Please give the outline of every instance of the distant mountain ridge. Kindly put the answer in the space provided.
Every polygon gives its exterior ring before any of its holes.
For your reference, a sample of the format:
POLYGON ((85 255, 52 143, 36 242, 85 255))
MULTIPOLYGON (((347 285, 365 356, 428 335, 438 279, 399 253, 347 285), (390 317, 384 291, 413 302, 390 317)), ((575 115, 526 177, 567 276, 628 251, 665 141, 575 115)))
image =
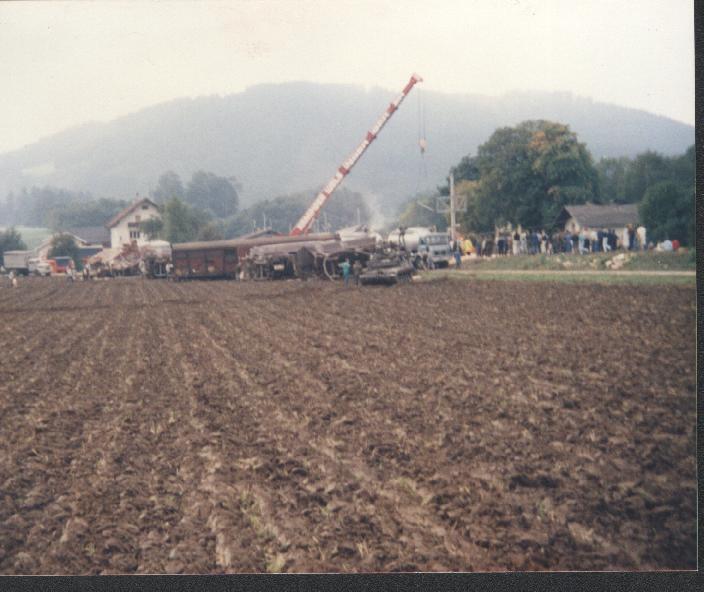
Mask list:
MULTIPOLYGON (((323 186, 397 93, 377 88, 367 91, 355 86, 295 82, 257 85, 237 94, 175 100, 155 105, 106 123, 88 123, 50 136, 16 151, 0 155, 0 199, 23 186, 46 185, 91 192, 94 196, 127 198, 150 191, 163 171, 175 170, 186 183, 192 172, 201 168, 223 176, 235 176, 242 187, 239 195, 244 206, 263 199, 323 186)), ((499 97, 429 92, 415 88, 345 181, 347 188, 373 196, 384 208, 393 206, 405 198, 443 183, 450 168, 488 139, 495 129, 529 119, 548 119, 568 124, 588 147, 595 159, 605 156, 633 156, 650 148, 667 155, 683 153, 694 141, 694 127, 639 110, 601 103, 566 93, 516 92, 499 97), (418 146, 420 119, 419 97, 424 108, 428 150, 422 162, 418 146)))

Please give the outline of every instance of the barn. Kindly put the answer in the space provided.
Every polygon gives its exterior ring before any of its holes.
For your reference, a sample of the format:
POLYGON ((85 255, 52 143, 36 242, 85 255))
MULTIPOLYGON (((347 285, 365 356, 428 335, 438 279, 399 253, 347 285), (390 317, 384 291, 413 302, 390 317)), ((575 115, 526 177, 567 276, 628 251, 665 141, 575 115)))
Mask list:
POLYGON ((564 206, 556 220, 556 226, 572 233, 577 233, 584 229, 597 230, 604 230, 613 229, 620 236, 625 228, 630 225, 637 227, 639 220, 637 204, 611 204, 605 205, 588 203, 583 205, 572 205, 564 206))

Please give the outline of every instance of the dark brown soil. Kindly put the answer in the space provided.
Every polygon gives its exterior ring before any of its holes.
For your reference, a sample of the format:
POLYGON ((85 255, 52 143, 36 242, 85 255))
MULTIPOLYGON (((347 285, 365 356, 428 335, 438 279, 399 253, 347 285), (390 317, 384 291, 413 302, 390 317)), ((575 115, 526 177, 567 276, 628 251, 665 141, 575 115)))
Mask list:
POLYGON ((695 291, 689 288, 576 285, 506 282, 441 282, 356 290, 329 283, 175 283, 135 280, 76 283, 41 279, 22 281, 18 289, 0 288, 0 574, 44 574, 373 571, 634 570, 696 569, 695 390, 695 291))

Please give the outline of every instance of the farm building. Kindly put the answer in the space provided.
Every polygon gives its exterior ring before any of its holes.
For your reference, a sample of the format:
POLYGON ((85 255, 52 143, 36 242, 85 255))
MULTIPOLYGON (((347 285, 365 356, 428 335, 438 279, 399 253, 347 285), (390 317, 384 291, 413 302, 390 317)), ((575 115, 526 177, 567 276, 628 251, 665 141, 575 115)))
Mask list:
POLYGON ((142 198, 136 200, 106 223, 106 227, 110 233, 110 247, 114 249, 119 249, 124 245, 136 241, 137 246, 142 246, 148 239, 142 232, 140 227, 141 223, 154 218, 161 218, 161 215, 156 204, 147 198, 142 198))
POLYGON ((82 227, 74 227, 65 229, 63 232, 73 235, 79 242, 89 245, 94 246, 110 247, 110 232, 105 226, 84 226, 82 227))
POLYGON ((84 233, 78 234, 79 229, 73 229, 60 232, 48 237, 33 250, 31 257, 35 257, 44 260, 48 259, 54 237, 60 234, 68 234, 73 238, 79 250, 79 257, 84 258, 88 257, 101 250, 104 245, 100 242, 94 242, 94 238, 101 238, 94 234, 84 233))
POLYGON ((619 233, 629 225, 637 226, 639 221, 637 204, 611 204, 607 205, 592 204, 564 206, 556 220, 556 226, 573 233, 578 232, 583 229, 602 230, 612 229, 619 233))

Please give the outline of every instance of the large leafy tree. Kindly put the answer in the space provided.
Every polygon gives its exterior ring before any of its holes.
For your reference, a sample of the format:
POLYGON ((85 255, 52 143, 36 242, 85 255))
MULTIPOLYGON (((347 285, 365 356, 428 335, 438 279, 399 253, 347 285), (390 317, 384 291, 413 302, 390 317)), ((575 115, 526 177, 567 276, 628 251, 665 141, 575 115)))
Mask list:
POLYGON ((693 190, 688 190, 671 181, 662 181, 651 186, 647 189, 642 201, 639 206, 639 215, 642 223, 648 228, 649 236, 655 241, 678 239, 683 244, 693 244, 694 236, 695 203, 693 190))
POLYGON ((161 238, 163 233, 164 227, 164 223, 162 219, 156 217, 154 218, 150 218, 140 223, 140 230, 147 236, 148 240, 152 240, 161 238))
POLYGON ((601 198, 604 203, 627 203, 626 197, 625 182, 627 172, 631 162, 629 158, 625 157, 617 158, 603 158, 598 161, 595 166, 598 174, 599 182, 599 187, 601 198))
POLYGON ((0 262, 5 251, 22 250, 26 250, 26 245, 22 239, 20 233, 13 227, 12 227, 0 232, 0 262))
POLYGON ((211 213, 214 217, 225 218, 233 215, 237 212, 239 198, 236 190, 234 178, 219 177, 210 172, 198 171, 193 174, 187 187, 185 197, 187 202, 195 207, 211 213))
POLYGON ((642 200, 647 189, 651 186, 662 181, 674 180, 673 175, 673 170, 671 164, 667 158, 656 152, 652 151, 647 151, 640 154, 631 162, 627 168, 624 180, 624 198, 626 203, 635 203, 642 200))
POLYGON ((586 146, 578 141, 576 134, 563 124, 540 120, 524 122, 514 127, 499 128, 479 149, 475 160, 479 174, 477 183, 466 197, 467 209, 459 220, 467 230, 485 232, 493 230, 494 225, 501 225, 509 222, 533 228, 550 226, 563 205, 599 200, 598 175, 586 146))
POLYGON ((69 256, 73 259, 74 263, 78 264, 79 248, 73 236, 69 234, 59 234, 52 239, 51 246, 48 254, 50 258, 61 256, 69 256))
POLYGON ((446 215, 437 211, 436 204, 437 200, 434 197, 417 199, 407 202, 400 212, 399 219, 399 226, 412 227, 416 226, 425 227, 434 227, 441 231, 447 230, 448 222, 446 215))
POLYGON ((164 239, 172 243, 181 243, 196 240, 200 231, 208 222, 209 218, 208 214, 196 208, 190 206, 178 198, 171 198, 164 204, 163 221, 163 228, 161 232, 164 239))
POLYGON ((158 203, 165 203, 168 199, 173 198, 185 199, 185 190, 182 182, 178 174, 173 171, 166 171, 159 177, 156 188, 151 191, 152 198, 158 203))

